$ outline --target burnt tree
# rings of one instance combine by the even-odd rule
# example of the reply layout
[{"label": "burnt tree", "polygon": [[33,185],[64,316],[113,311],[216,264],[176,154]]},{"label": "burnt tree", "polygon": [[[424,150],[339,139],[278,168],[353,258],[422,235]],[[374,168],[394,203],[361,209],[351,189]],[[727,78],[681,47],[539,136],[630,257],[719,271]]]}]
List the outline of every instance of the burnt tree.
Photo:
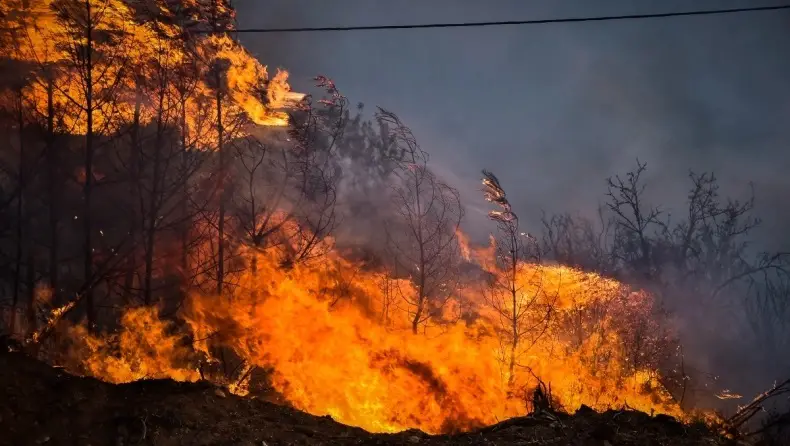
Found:
[{"label": "burnt tree", "polygon": [[439,313],[447,301],[452,297],[458,277],[458,269],[460,262],[460,249],[457,234],[463,214],[458,191],[440,180],[428,167],[428,154],[421,149],[410,129],[403,124],[395,114],[380,108],[376,118],[388,126],[392,141],[401,149],[404,156],[398,161],[394,173],[396,180],[392,188],[391,198],[399,220],[387,226],[388,244],[398,274],[404,274],[411,278],[416,288],[416,295],[401,291],[401,296],[409,307],[412,331],[416,334],[420,326]]},{"label": "burnt tree", "polygon": [[514,385],[518,359],[523,349],[528,348],[544,334],[550,321],[553,308],[553,298],[544,290],[540,265],[540,250],[535,238],[520,228],[518,216],[514,213],[505,192],[496,176],[485,169],[483,173],[484,196],[487,201],[497,205],[498,209],[489,211],[489,218],[497,223],[497,232],[494,238],[495,248],[493,265],[485,265],[491,276],[487,288],[483,294],[486,302],[499,318],[499,328],[500,340],[503,344],[504,358],[507,364],[509,387]]}]

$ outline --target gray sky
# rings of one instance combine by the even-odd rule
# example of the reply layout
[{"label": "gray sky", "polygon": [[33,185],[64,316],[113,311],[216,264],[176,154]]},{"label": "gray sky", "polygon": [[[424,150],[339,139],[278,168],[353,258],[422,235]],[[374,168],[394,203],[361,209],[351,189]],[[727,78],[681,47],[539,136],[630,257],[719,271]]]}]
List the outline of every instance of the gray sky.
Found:
[{"label": "gray sky", "polygon": [[[648,164],[652,198],[681,214],[689,169],[716,171],[725,191],[748,192],[747,181],[755,181],[759,213],[764,219],[764,240],[785,244],[790,240],[790,174],[790,12],[780,11],[697,17],[609,22],[479,28],[242,35],[243,43],[267,65],[289,69],[296,89],[308,89],[312,75],[327,74],[352,103],[364,102],[370,112],[377,104],[397,113],[431,154],[434,168],[460,189],[467,206],[467,230],[479,238],[490,230],[479,191],[480,168],[492,169],[500,178],[520,216],[532,225],[542,210],[591,212],[605,193],[605,177],[631,169],[637,157]],[[505,0],[474,1],[460,0],[236,0],[240,27],[328,26],[529,19],[655,12],[777,4],[776,0],[755,1],[705,0],[563,0],[551,1]]]}]

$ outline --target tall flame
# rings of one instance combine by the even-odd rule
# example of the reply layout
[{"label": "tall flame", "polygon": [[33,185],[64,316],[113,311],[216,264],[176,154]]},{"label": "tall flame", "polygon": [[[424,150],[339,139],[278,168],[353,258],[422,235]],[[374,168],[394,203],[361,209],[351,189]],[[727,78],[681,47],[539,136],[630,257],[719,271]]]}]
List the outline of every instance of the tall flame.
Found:
[{"label": "tall flame", "polygon": [[[411,333],[407,309],[392,305],[389,325],[381,323],[386,297],[382,282],[400,280],[407,294],[410,283],[377,271],[368,271],[331,250],[323,262],[284,269],[277,252],[246,252],[248,260],[255,259],[256,268],[241,274],[236,292],[222,296],[192,294],[179,314],[190,328],[196,350],[209,354],[216,345],[230,348],[249,365],[272,371],[271,385],[295,407],[316,414],[327,414],[339,421],[378,432],[392,432],[414,427],[432,433],[471,429],[527,412],[526,394],[541,381],[548,384],[556,401],[570,411],[584,404],[597,409],[628,406],[639,410],[682,416],[682,412],[658,382],[654,363],[640,363],[639,356],[649,350],[654,334],[640,337],[641,350],[634,350],[634,331],[655,328],[648,325],[653,301],[646,293],[631,291],[616,281],[562,266],[526,265],[519,272],[523,293],[553,304],[555,313],[544,333],[519,349],[516,377],[510,381],[504,359],[499,316],[480,298],[482,282],[469,288],[453,305],[465,304],[465,318],[452,317],[459,308],[447,305],[442,315],[420,335]],[[104,342],[77,330],[72,338],[83,342],[76,355],[89,373],[109,381],[122,382],[150,376],[190,380],[198,379],[181,344],[168,337],[165,324],[157,321],[155,309],[133,309],[123,319],[124,330],[120,335],[120,353],[110,360]],[[354,277],[350,285],[341,283],[336,277]],[[540,284],[532,279],[539,274]]]},{"label": "tall flame", "polygon": [[[220,346],[231,350],[249,366],[271,371],[272,386],[297,408],[381,433],[416,427],[430,433],[469,429],[523,413],[529,409],[528,392],[542,381],[548,384],[556,401],[570,411],[583,404],[600,409],[619,405],[680,416],[681,411],[657,380],[656,351],[661,350],[662,331],[649,322],[654,303],[648,294],[633,291],[615,281],[562,266],[523,264],[517,270],[518,297],[548,315],[543,323],[508,326],[502,314],[520,312],[503,299],[500,306],[492,306],[488,276],[502,274],[492,263],[493,247],[473,249],[461,234],[463,258],[478,265],[479,277],[458,291],[419,334],[412,333],[408,305],[403,305],[415,291],[410,282],[344,259],[326,240],[328,254],[319,261],[283,268],[282,254],[275,249],[242,253],[256,267],[239,274],[236,287],[223,296],[190,294],[180,311],[181,326],[161,319],[156,308],[131,308],[123,314],[119,334],[107,337],[90,334],[81,326],[70,327],[73,368],[114,383],[165,377],[192,382],[202,377],[197,364]],[[228,139],[240,136],[248,125],[281,126],[288,124],[287,110],[304,98],[291,90],[285,70],[270,76],[267,69],[227,35],[190,35],[182,21],[200,21],[199,16],[178,17],[163,1],[127,2],[120,0],[10,0],[0,5],[12,28],[0,37],[15,61],[28,68],[17,92],[41,115],[57,109],[58,131],[79,134],[87,132],[87,97],[92,96],[94,132],[111,134],[135,122],[179,126],[189,146],[208,149],[215,145],[218,113],[229,130]],[[83,61],[89,41],[96,57],[90,70]],[[70,306],[55,311],[47,325],[48,330]],[[489,200],[505,203],[504,193],[494,193]],[[198,10],[202,4],[192,0],[181,3]],[[243,394],[243,385],[235,381],[229,387]],[[523,342],[510,344],[516,330]],[[93,88],[86,88],[86,74],[92,76]],[[90,15],[78,8],[91,5]],[[84,32],[89,18],[93,32]],[[143,3],[154,10],[141,11]]]},{"label": "tall flame", "polygon": [[[46,115],[50,92],[61,130],[73,134],[85,134],[87,126],[85,104],[87,94],[83,59],[88,42],[87,23],[92,23],[93,71],[94,133],[110,133],[134,121],[136,112],[142,126],[153,120],[160,105],[138,100],[142,96],[136,93],[141,88],[159,88],[165,83],[165,108],[185,107],[187,128],[183,130],[193,136],[198,147],[210,146],[211,121],[217,110],[210,100],[217,88],[226,90],[229,97],[228,114],[242,114],[254,124],[266,126],[284,126],[288,124],[287,109],[292,107],[305,96],[291,91],[287,81],[288,73],[280,70],[270,78],[266,67],[262,65],[239,44],[226,35],[189,34],[182,23],[195,17],[177,17],[159,0],[132,9],[124,0],[90,0],[91,14],[87,15],[84,2],[49,0],[10,0],[0,11],[11,26],[0,37],[9,48],[8,56],[26,66],[33,81],[23,87],[23,96],[40,115]],[[219,60],[225,64],[224,85],[212,85],[210,72]],[[192,85],[183,85],[183,77],[195,78]],[[201,5],[193,4],[193,9],[198,10]],[[164,74],[168,79],[156,78]]]}]

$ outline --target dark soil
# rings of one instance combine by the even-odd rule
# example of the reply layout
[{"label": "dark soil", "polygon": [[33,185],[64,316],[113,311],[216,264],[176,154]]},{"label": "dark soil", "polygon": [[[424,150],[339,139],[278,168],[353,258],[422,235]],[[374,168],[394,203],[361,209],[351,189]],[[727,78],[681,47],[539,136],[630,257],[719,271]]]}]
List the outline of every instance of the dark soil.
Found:
[{"label": "dark soil", "polygon": [[582,409],[573,415],[545,413],[510,420],[472,433],[432,436],[416,431],[388,435],[371,433],[337,423],[328,417],[317,417],[286,407],[254,399],[236,397],[208,383],[183,384],[166,380],[144,381],[122,385],[113,385],[89,378],[77,377],[17,353],[0,353],[0,445],[78,445],[82,446],[183,445],[491,445],[588,445],[601,446],[638,445],[725,445],[727,441],[709,432],[702,426],[683,425],[668,417],[652,417],[643,413],[627,411],[611,411],[602,413]]}]

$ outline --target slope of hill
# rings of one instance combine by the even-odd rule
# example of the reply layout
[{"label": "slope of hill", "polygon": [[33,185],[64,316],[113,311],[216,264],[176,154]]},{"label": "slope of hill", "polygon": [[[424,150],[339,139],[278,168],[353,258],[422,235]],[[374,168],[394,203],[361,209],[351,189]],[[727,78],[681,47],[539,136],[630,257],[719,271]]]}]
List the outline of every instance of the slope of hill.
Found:
[{"label": "slope of hill", "polygon": [[509,420],[476,432],[453,435],[429,436],[417,431],[408,431],[397,434],[372,434],[360,429],[339,424],[328,417],[313,416],[290,408],[254,399],[237,397],[207,383],[184,384],[165,380],[143,381],[122,385],[109,384],[90,378],[77,377],[22,355],[0,353],[0,445],[154,445],[158,446],[181,445],[443,445],[679,445],[725,445],[727,441],[710,433],[704,427],[683,425],[668,417],[654,417],[633,411],[611,411],[600,414],[583,409],[572,415],[546,413]]}]

